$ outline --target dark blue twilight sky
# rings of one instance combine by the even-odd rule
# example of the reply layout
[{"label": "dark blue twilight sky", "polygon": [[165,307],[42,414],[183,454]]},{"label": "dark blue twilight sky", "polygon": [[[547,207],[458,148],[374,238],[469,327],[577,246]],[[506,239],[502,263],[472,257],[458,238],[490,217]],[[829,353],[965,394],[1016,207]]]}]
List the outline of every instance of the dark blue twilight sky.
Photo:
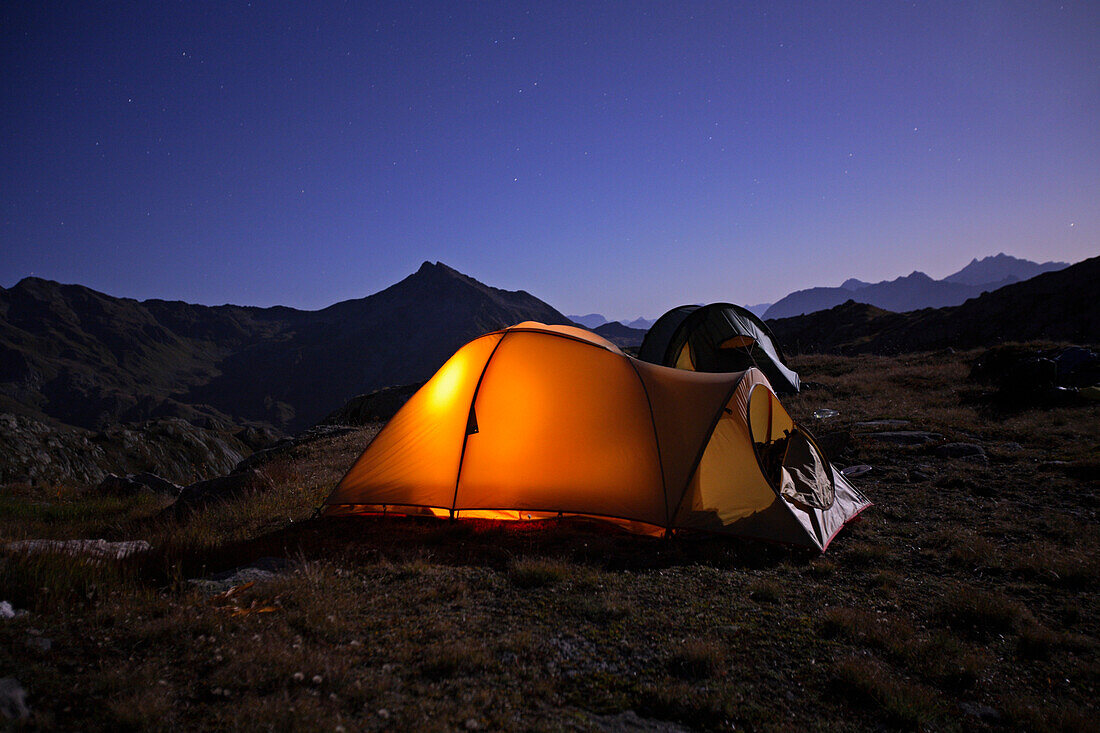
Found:
[{"label": "dark blue twilight sky", "polygon": [[491,285],[529,290],[565,312],[652,317],[681,302],[775,300],[795,288],[888,278],[919,269],[939,278],[982,256],[1002,251],[1036,260],[1077,260],[1100,253],[1100,2],[1085,2],[561,3],[187,2],[93,3],[5,2],[0,10],[0,285],[8,287],[27,274],[80,283],[117,295],[314,308],[376,291],[415,270],[423,260],[440,260]]}]

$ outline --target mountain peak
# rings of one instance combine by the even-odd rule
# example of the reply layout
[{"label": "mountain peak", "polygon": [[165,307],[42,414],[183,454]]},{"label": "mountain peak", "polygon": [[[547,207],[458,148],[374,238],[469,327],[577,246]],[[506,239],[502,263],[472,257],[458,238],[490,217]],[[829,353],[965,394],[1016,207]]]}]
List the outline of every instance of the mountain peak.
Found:
[{"label": "mountain peak", "polygon": [[452,274],[460,275],[463,274],[441,262],[424,261],[418,270],[416,274],[426,274],[431,273]]},{"label": "mountain peak", "polygon": [[1070,263],[1060,262],[1052,262],[1038,263],[1008,255],[1003,252],[980,259],[975,258],[964,268],[943,279],[947,282],[977,286],[992,284],[1002,284],[1013,281],[1026,280],[1043,273],[1063,269]]}]

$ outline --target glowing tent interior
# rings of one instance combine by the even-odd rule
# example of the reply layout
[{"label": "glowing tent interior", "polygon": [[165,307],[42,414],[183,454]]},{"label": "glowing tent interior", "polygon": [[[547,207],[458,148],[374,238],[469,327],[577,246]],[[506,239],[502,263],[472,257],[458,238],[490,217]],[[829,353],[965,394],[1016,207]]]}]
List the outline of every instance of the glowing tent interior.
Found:
[{"label": "glowing tent interior", "polygon": [[823,549],[844,524],[869,503],[835,468],[781,406],[763,374],[755,368],[738,373],[703,373],[672,369],[632,359],[606,340],[584,329],[527,322],[476,338],[458,350],[373,439],[326,501],[326,515],[389,513],[464,518],[535,519],[567,515],[597,516],[642,533],[689,530],[731,533]]},{"label": "glowing tent interior", "polygon": [[729,303],[714,303],[704,306],[693,305],[679,306],[662,315],[647,332],[639,351],[639,358],[648,362],[688,370],[708,372],[735,372],[754,367],[763,371],[773,388],[780,393],[797,393],[800,388],[799,375],[787,366],[779,344],[766,324],[749,310]]}]

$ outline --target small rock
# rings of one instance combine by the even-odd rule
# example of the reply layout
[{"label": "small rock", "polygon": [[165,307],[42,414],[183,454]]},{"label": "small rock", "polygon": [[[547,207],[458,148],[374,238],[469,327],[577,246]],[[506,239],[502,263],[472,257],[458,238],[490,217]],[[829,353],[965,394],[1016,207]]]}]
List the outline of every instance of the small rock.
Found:
[{"label": "small rock", "polygon": [[476,719],[471,718],[466,720],[464,725],[465,729],[470,730],[477,730],[481,727],[479,723]]},{"label": "small rock", "polygon": [[0,678],[0,712],[5,718],[17,720],[28,718],[30,711],[26,704],[26,693],[19,681],[12,677]]},{"label": "small rock", "polygon": [[609,715],[593,715],[587,722],[591,724],[592,729],[608,733],[680,733],[689,730],[673,722],[640,717],[632,709],[617,714]]},{"label": "small rock", "polygon": [[857,422],[853,424],[853,428],[860,430],[877,430],[885,428],[900,428],[909,424],[909,420],[897,419],[882,419],[877,420]]},{"label": "small rock", "polygon": [[864,434],[870,439],[905,446],[923,445],[929,443],[935,442],[942,438],[940,434],[922,431],[885,431]]},{"label": "small rock", "polygon": [[0,601],[0,619],[9,619],[14,618],[17,616],[22,614],[15,609],[9,601]]},{"label": "small rock", "polygon": [[1023,450],[1023,446],[1017,442],[1007,442],[1001,445],[1002,450],[1010,452],[1018,452]]},{"label": "small rock", "polygon": [[974,443],[969,443],[958,442],[944,444],[933,449],[933,454],[940,458],[959,459],[984,465],[988,465],[988,458],[982,446]]},{"label": "small rock", "polygon": [[974,443],[954,442],[935,447],[932,452],[938,457],[945,458],[960,458],[975,455],[985,455],[984,448],[980,445]]},{"label": "small rock", "polygon": [[53,641],[48,638],[40,636],[28,636],[25,643],[30,647],[38,650],[42,652],[47,652],[51,650]]},{"label": "small rock", "polygon": [[966,715],[979,718],[981,720],[990,723],[1000,722],[1001,718],[1001,714],[994,708],[974,702],[964,702],[960,704],[960,708]]}]

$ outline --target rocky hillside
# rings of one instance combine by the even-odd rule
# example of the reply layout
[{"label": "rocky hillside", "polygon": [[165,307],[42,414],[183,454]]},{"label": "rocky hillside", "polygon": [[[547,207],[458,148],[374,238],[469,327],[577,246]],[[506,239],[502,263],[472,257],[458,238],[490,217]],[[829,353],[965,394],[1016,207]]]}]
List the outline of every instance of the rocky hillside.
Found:
[{"label": "rocky hillside", "polygon": [[791,353],[871,353],[890,354],[950,347],[963,348],[986,346],[1008,341],[1047,340],[1093,343],[1100,341],[1100,300],[1096,296],[1096,284],[1100,279],[1100,257],[1094,257],[1058,271],[1048,273],[986,293],[957,306],[895,313],[851,300],[833,308],[803,316],[773,320],[769,324],[785,350]]},{"label": "rocky hillside", "polygon": [[840,287],[817,287],[793,292],[770,306],[763,316],[768,319],[786,318],[832,308],[849,300],[896,312],[958,305],[969,299],[1012,283],[1022,281],[1046,272],[1056,271],[1069,266],[1063,262],[1037,263],[1001,254],[979,260],[975,259],[963,269],[941,280],[936,280],[919,271],[890,281],[867,283],[853,278],[845,281]]},{"label": "rocky hillside", "polygon": [[0,410],[96,430],[117,422],[176,417],[221,428],[253,420],[293,432],[312,425],[352,396],[377,388],[427,379],[461,344],[485,332],[528,319],[567,325],[569,319],[531,294],[491,288],[440,263],[425,263],[416,273],[377,294],[310,312],[282,307],[204,306],[156,300],[144,301],[113,297],[81,286],[28,278],[9,289],[0,289]]},{"label": "rocky hillside", "polygon": [[110,427],[102,432],[52,426],[23,416],[0,414],[0,484],[23,483],[35,485],[96,485],[110,473],[125,474],[150,472],[179,484],[215,477],[228,472],[255,448],[266,446],[250,442],[247,432],[232,433],[201,428],[177,418],[160,419],[140,424]]}]

